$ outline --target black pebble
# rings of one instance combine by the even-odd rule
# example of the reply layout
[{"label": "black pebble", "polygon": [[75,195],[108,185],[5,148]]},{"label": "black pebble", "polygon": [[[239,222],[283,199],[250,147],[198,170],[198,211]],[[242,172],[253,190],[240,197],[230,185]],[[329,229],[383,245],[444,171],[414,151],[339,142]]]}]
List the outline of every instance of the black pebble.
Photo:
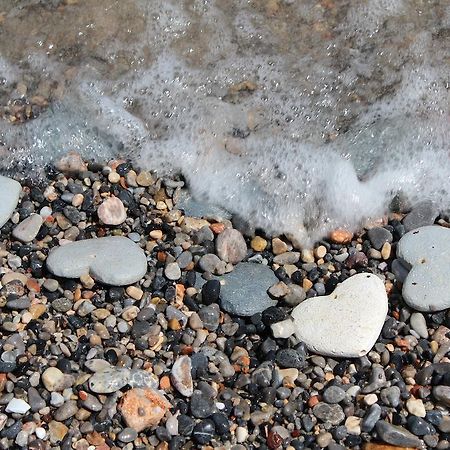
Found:
[{"label": "black pebble", "polygon": [[207,419],[201,422],[194,427],[193,434],[193,438],[199,445],[204,445],[211,441],[214,435],[215,431],[215,426],[213,420]]}]

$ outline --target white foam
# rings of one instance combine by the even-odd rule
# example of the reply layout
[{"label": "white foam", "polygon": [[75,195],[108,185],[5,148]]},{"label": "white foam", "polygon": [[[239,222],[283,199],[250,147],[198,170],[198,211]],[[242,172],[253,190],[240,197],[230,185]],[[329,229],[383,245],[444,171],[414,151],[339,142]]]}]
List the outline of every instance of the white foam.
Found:
[{"label": "white foam", "polygon": [[[412,202],[430,198],[447,210],[450,203],[450,185],[448,81],[444,39],[436,37],[448,21],[449,11],[437,6],[420,12],[416,0],[380,0],[338,4],[342,15],[322,5],[311,6],[308,2],[281,2],[275,17],[262,7],[239,1],[218,7],[208,2],[193,2],[189,9],[174,1],[149,2],[126,0],[146,20],[136,36],[131,23],[124,23],[133,38],[125,42],[110,40],[105,64],[84,59],[61,100],[39,118],[13,130],[5,124],[0,124],[3,140],[16,151],[7,163],[25,160],[39,165],[73,148],[88,157],[107,158],[118,152],[132,157],[139,165],[162,172],[182,171],[196,197],[220,205],[272,233],[289,233],[306,245],[340,225],[355,229],[364,218],[382,215],[396,192],[403,192]],[[64,82],[65,64],[32,52],[28,61],[35,71]],[[21,78],[18,68],[8,72],[8,78]],[[113,8],[104,13],[117,24]],[[247,81],[239,93],[232,87]],[[93,16],[92,23],[104,19]]]}]

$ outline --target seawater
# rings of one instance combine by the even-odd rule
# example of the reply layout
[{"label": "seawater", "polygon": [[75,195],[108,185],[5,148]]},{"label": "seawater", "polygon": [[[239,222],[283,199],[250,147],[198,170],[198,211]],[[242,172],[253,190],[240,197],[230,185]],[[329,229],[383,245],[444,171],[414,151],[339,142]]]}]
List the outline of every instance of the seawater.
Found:
[{"label": "seawater", "polygon": [[315,0],[95,0],[0,0],[0,105],[5,108],[17,101],[27,103],[37,96],[47,102],[32,119],[13,125],[6,116],[0,123],[0,150],[2,171],[30,175],[70,150],[76,150],[90,160],[104,161],[119,156],[132,159],[138,166],[164,173],[182,172],[195,198],[220,206],[270,233],[287,233],[306,246],[336,227],[356,228],[367,218],[375,218],[386,212],[393,197],[399,194],[412,205],[424,199],[435,201],[443,211],[450,207],[450,126],[449,103],[450,45],[450,2],[446,0]]}]

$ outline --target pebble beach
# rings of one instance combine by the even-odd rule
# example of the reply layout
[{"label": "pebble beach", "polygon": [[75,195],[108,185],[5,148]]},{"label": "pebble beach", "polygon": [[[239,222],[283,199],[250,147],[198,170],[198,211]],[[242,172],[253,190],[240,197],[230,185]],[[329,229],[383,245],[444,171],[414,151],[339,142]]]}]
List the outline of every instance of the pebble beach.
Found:
[{"label": "pebble beach", "polygon": [[0,177],[0,303],[0,448],[41,450],[254,449],[353,449],[376,450],[450,448],[450,334],[449,223],[432,203],[423,202],[408,210],[400,206],[385,216],[368,221],[356,234],[339,228],[311,249],[299,248],[284,236],[268,236],[224,210],[192,199],[182,177],[163,178],[118,159],[105,164],[87,163],[73,152],[47,169],[44,180],[29,182]]}]

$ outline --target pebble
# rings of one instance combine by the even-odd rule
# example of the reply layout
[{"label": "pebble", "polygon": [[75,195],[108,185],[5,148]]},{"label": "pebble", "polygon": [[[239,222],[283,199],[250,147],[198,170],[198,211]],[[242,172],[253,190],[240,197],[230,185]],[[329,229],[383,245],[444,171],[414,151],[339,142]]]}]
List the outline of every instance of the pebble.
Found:
[{"label": "pebble", "polygon": [[315,417],[316,417],[322,421],[331,423],[333,425],[337,425],[344,421],[345,415],[340,405],[336,405],[338,404],[330,405],[326,403],[320,402],[314,406],[312,411]]},{"label": "pebble", "polygon": [[33,412],[36,412],[44,408],[45,408],[46,404],[45,400],[43,399],[38,390],[34,387],[30,387],[28,390],[28,401]]},{"label": "pebble", "polygon": [[323,394],[323,400],[327,403],[331,404],[340,403],[346,396],[346,395],[345,391],[341,388],[337,386],[331,386],[325,390]]},{"label": "pebble", "polygon": [[190,405],[190,409],[191,413],[194,417],[202,419],[206,418],[210,416],[215,412],[216,412],[216,408],[215,403],[213,399],[208,397],[203,393],[199,390],[194,390],[194,391],[191,397]]},{"label": "pebble", "polygon": [[421,445],[420,440],[415,436],[404,428],[400,426],[393,425],[385,421],[381,420],[376,423],[376,430],[379,438],[385,442],[393,445],[397,445],[403,447],[420,447]]},{"label": "pebble", "polygon": [[186,355],[182,355],[184,356],[179,356],[172,366],[171,375],[171,379],[174,386],[183,396],[188,397],[192,396],[194,388],[193,385],[193,381],[191,372],[192,368],[191,359]]},{"label": "pebble", "polygon": [[38,214],[31,214],[14,228],[12,234],[15,238],[25,243],[31,242],[37,235],[43,223],[42,217]]},{"label": "pebble", "polygon": [[138,433],[150,427],[158,425],[159,423],[171,406],[164,396],[156,391],[150,388],[143,389],[139,388],[133,388],[126,392],[122,398],[119,408],[123,418],[128,427],[132,428]]},{"label": "pebble", "polygon": [[10,413],[25,414],[29,411],[31,407],[27,402],[22,399],[12,398],[8,403],[6,407],[5,412]]},{"label": "pebble", "polygon": [[450,262],[450,229],[432,225],[409,232],[402,237],[397,246],[397,257],[412,267],[403,284],[402,293],[405,302],[414,309],[424,312],[432,312],[442,310],[450,307],[450,299],[447,295],[450,285],[450,278],[446,276],[446,267]]},{"label": "pebble", "polygon": [[176,281],[177,280],[181,277],[181,270],[177,262],[173,262],[166,265],[164,273],[166,277],[170,280]]},{"label": "pebble", "polygon": [[275,337],[282,337],[286,338],[295,333],[298,339],[306,344],[311,351],[325,355],[343,357],[360,357],[368,353],[375,343],[383,326],[388,309],[387,295],[383,283],[377,276],[369,274],[357,274],[338,285],[332,294],[305,300],[291,312],[291,317],[284,321],[272,325],[272,330]]},{"label": "pebble", "polygon": [[423,418],[426,416],[426,412],[425,407],[422,400],[420,399],[411,398],[407,400],[406,405],[407,409],[409,413],[415,416]]},{"label": "pebble", "polygon": [[392,386],[385,389],[381,390],[380,396],[381,400],[385,405],[390,406],[395,408],[399,405],[401,392],[398,386]]},{"label": "pebble", "polygon": [[125,368],[119,368],[111,367],[97,372],[90,377],[89,382],[89,389],[93,392],[103,394],[113,393],[121,389],[129,383],[131,375],[130,370]]},{"label": "pebble", "polygon": [[128,443],[133,442],[138,436],[138,434],[136,430],[132,428],[126,427],[128,428],[124,428],[117,436],[117,439],[121,442]]},{"label": "pebble", "polygon": [[112,196],[103,201],[103,202],[98,208],[97,213],[99,218],[104,224],[109,225],[120,225],[126,220],[127,216],[125,208],[123,202],[119,198]]},{"label": "pebble", "polygon": [[266,240],[263,238],[259,236],[255,236],[251,241],[250,245],[253,250],[257,252],[263,252],[266,248],[268,244]]},{"label": "pebble", "polygon": [[53,420],[48,424],[49,434],[49,439],[51,443],[55,444],[61,441],[62,441],[69,431],[69,428],[64,424],[60,422]]},{"label": "pebble", "polygon": [[54,275],[67,278],[77,278],[88,273],[96,280],[109,285],[117,286],[128,285],[140,280],[145,275],[147,268],[147,261],[143,250],[129,239],[119,236],[114,236],[95,239],[88,239],[71,243],[55,248],[50,252],[46,262],[48,268]]},{"label": "pebble", "polygon": [[381,250],[384,244],[392,242],[393,237],[391,232],[385,228],[381,227],[375,227],[368,230],[367,234],[373,248],[377,250]]},{"label": "pebble", "polygon": [[214,331],[218,328],[220,319],[220,310],[218,304],[211,304],[203,307],[198,311],[198,315],[204,327],[210,331]]},{"label": "pebble", "polygon": [[433,395],[436,400],[443,405],[447,407],[450,407],[450,386],[435,386],[433,389]]},{"label": "pebble", "polygon": [[241,262],[246,256],[247,252],[247,246],[244,238],[240,232],[235,229],[229,228],[220,233],[216,240],[216,250],[217,254],[221,260],[234,264]]},{"label": "pebble", "polygon": [[433,202],[429,201],[424,201],[414,206],[411,212],[409,212],[402,222],[404,227],[407,232],[414,230],[418,228],[433,224],[435,220],[438,215],[438,208]]},{"label": "pebble", "polygon": [[268,266],[254,263],[239,263],[231,273],[227,274],[220,279],[221,283],[221,305],[224,310],[232,314],[240,316],[251,316],[263,311],[271,306],[275,306],[277,302],[268,296],[267,291],[270,287],[278,281],[274,273]]},{"label": "pebble", "polygon": [[66,378],[65,374],[55,367],[49,367],[42,373],[41,379],[45,387],[49,392],[58,391],[62,391],[66,386]]},{"label": "pebble", "polygon": [[207,419],[202,421],[195,425],[192,434],[192,436],[195,442],[200,445],[206,445],[211,441],[214,436],[215,430],[215,426],[213,420]]},{"label": "pebble", "polygon": [[77,401],[75,400],[68,400],[61,406],[55,411],[53,418],[58,421],[63,422],[76,414],[79,408],[78,409]]},{"label": "pebble", "polygon": [[425,318],[421,313],[416,312],[411,315],[410,320],[410,324],[414,331],[416,331],[419,335],[421,337],[426,339],[428,337],[428,333],[427,326]]},{"label": "pebble", "polygon": [[20,183],[10,178],[5,177],[0,175],[0,229],[7,222],[12,215],[18,203],[20,195],[22,189]]},{"label": "pebble", "polygon": [[141,186],[146,187],[151,186],[155,181],[150,172],[146,171],[142,171],[137,175],[136,180],[137,184]]}]

